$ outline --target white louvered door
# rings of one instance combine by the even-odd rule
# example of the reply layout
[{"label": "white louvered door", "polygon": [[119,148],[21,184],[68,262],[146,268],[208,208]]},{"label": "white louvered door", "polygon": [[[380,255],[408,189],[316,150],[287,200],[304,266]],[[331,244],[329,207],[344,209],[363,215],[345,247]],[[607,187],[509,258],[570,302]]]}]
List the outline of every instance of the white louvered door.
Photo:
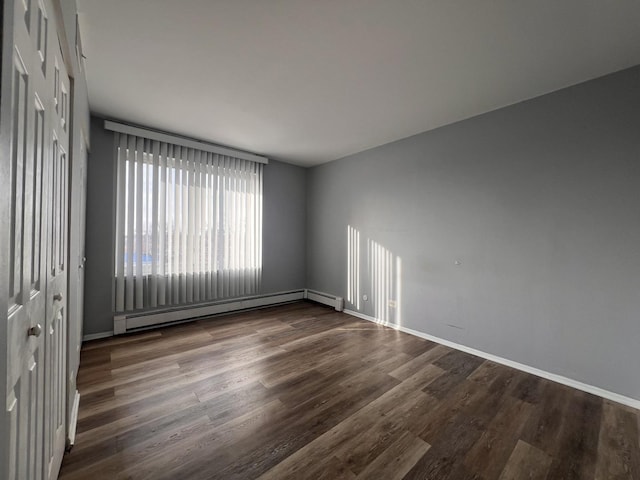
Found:
[{"label": "white louvered door", "polygon": [[[56,73],[55,64],[62,66],[51,0],[9,0],[4,2],[1,119],[3,161],[8,160],[0,170],[0,180],[3,189],[0,222],[1,244],[10,255],[0,262],[2,281],[0,305],[6,309],[6,343],[6,362],[7,370],[5,392],[6,422],[5,443],[8,453],[0,464],[0,478],[19,479],[56,479],[64,450],[65,375],[66,347],[64,310],[67,221],[67,170],[68,133],[60,128],[59,109],[68,108],[69,81],[62,67]],[[66,106],[55,105],[56,88],[66,88]]]}]

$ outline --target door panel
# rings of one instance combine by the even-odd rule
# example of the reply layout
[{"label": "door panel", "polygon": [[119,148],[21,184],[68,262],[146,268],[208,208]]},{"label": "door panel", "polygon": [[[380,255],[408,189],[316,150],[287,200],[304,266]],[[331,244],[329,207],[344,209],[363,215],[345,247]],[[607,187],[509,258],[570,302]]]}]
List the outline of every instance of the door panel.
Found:
[{"label": "door panel", "polygon": [[10,451],[9,464],[10,478],[42,478],[42,448],[39,442],[43,435],[44,353],[44,337],[39,335],[45,316],[45,291],[40,280],[44,272],[43,254],[40,237],[46,213],[43,203],[43,190],[44,108],[39,95],[44,86],[44,77],[37,67],[39,63],[30,37],[32,13],[29,3],[17,2],[15,12],[15,42],[12,61],[11,103],[3,103],[3,108],[11,107],[10,124],[11,128],[10,179],[11,190],[9,260],[9,296],[7,317],[7,355],[9,360],[7,375],[7,408],[10,419]]},{"label": "door panel", "polygon": [[66,434],[66,397],[67,387],[66,376],[67,346],[67,277],[68,233],[69,163],[68,159],[69,143],[68,125],[69,99],[69,80],[59,47],[56,45],[53,61],[54,74],[51,82],[55,107],[52,112],[51,133],[52,142],[51,151],[51,160],[52,164],[49,226],[51,251],[47,281],[48,295],[46,318],[47,347],[45,361],[51,372],[47,377],[45,388],[45,429],[46,433],[45,454],[48,478],[56,478],[64,450]]},{"label": "door panel", "polygon": [[[8,280],[2,305],[6,305],[6,349],[6,395],[8,462],[0,462],[0,477],[12,479],[56,478],[64,449],[66,389],[66,334],[65,313],[68,204],[67,200],[68,136],[66,129],[68,106],[68,93],[63,101],[64,89],[69,92],[69,80],[63,67],[54,75],[53,61],[62,59],[52,16],[53,10],[50,0],[11,0],[4,5],[5,20],[13,19],[12,25],[3,24],[3,30],[10,32],[2,39],[11,41],[11,48],[4,48],[2,63],[2,155],[9,159],[8,174],[3,169],[0,181],[8,186],[8,213],[1,216],[7,220],[0,232],[9,250],[8,260],[2,264],[1,275]],[[59,115],[54,101],[55,83],[60,88]]]}]

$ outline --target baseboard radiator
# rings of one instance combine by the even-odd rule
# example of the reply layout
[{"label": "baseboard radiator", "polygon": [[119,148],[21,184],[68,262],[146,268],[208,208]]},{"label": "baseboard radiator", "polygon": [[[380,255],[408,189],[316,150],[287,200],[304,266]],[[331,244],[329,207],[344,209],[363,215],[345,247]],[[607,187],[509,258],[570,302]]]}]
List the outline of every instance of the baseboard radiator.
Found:
[{"label": "baseboard radiator", "polygon": [[286,303],[304,299],[307,295],[306,290],[301,289],[292,291],[238,298],[217,302],[187,306],[163,310],[155,310],[151,312],[136,312],[128,314],[114,315],[114,335],[122,334],[168,324],[188,321],[202,317],[223,314],[237,311],[248,310]]},{"label": "baseboard radiator", "polygon": [[333,307],[337,311],[343,311],[344,307],[344,298],[325,293],[307,289],[305,292],[305,296],[304,298],[309,300]]}]

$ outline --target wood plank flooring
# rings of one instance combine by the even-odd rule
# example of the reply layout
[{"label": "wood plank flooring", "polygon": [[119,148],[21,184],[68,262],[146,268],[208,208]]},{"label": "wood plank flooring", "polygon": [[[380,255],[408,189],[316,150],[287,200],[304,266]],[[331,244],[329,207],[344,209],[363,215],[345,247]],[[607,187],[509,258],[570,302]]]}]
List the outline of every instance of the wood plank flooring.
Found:
[{"label": "wood plank flooring", "polygon": [[311,303],[302,302],[84,344],[78,382],[81,398],[76,446],[64,457],[60,479],[83,479],[468,479],[640,479],[640,412],[588,394]]}]

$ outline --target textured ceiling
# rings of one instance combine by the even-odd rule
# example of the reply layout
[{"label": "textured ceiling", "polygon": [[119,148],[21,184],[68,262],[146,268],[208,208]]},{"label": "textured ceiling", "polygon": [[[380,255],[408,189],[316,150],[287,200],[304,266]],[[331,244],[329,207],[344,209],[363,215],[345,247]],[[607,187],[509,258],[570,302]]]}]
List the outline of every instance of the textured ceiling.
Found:
[{"label": "textured ceiling", "polygon": [[78,0],[92,111],[105,116],[238,148],[303,165],[314,165],[441,126],[640,63],[640,3],[636,0],[441,0]]}]

